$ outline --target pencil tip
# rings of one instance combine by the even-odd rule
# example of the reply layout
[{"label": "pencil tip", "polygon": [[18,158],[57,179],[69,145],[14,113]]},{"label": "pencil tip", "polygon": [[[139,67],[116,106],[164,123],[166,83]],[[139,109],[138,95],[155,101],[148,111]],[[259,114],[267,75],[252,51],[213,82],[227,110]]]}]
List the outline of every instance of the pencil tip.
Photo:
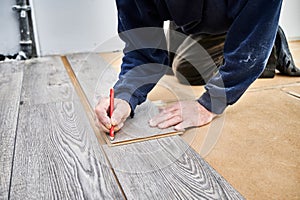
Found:
[{"label": "pencil tip", "polygon": [[110,140],[113,141],[114,139],[115,138],[110,136]]}]

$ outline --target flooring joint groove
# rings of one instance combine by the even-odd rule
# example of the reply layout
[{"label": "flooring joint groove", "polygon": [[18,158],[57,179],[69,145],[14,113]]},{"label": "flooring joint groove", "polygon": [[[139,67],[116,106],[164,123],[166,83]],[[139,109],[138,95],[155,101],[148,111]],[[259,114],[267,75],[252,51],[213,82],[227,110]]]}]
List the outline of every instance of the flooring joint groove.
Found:
[{"label": "flooring joint groove", "polygon": [[16,148],[18,132],[19,118],[20,112],[20,108],[23,103],[21,105],[21,99],[22,89],[24,78],[24,69],[22,70],[23,72],[22,77],[21,88],[18,101],[17,116],[16,126],[15,133],[14,144],[13,149],[12,160],[11,167],[11,171],[9,183],[8,192],[8,200],[10,200],[11,191],[12,183],[13,174],[14,164],[16,152]]},{"label": "flooring joint groove", "polygon": [[290,91],[284,91],[287,95],[291,96],[299,100],[300,100],[300,94],[295,93]]},{"label": "flooring joint groove", "polygon": [[[96,133],[95,126],[93,122],[93,119],[91,119],[93,115],[93,110],[91,107],[90,103],[89,103],[85,94],[77,78],[67,57],[65,56],[61,56],[61,59],[73,86],[76,92],[79,97],[81,103],[84,108],[85,113],[87,116],[89,120],[89,122],[93,129],[93,131],[96,137],[98,138]],[[127,200],[127,198],[118,178],[115,172],[109,159],[107,154],[103,148],[101,144],[99,144],[98,147],[102,150],[108,165],[109,165],[109,168],[113,175],[125,200]],[[103,143],[103,141],[104,140],[101,133],[100,136]]]},{"label": "flooring joint groove", "polygon": [[285,87],[300,86],[300,82],[297,82],[293,83],[283,84],[271,86],[262,87],[248,88],[250,89],[246,92],[257,92],[269,90],[276,89],[284,88]]}]

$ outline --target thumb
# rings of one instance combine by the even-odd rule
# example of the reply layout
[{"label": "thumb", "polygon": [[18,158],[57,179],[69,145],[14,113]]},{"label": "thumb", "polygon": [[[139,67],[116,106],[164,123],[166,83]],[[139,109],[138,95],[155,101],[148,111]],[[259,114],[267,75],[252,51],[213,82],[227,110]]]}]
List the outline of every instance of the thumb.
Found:
[{"label": "thumb", "polygon": [[111,117],[111,123],[113,126],[117,126],[117,125],[121,124],[124,117],[124,112],[123,114],[122,110],[118,109],[115,109]]},{"label": "thumb", "polygon": [[186,127],[186,124],[185,126],[184,121],[180,123],[175,126],[174,127],[175,130],[180,132],[184,132]]},{"label": "thumb", "polygon": [[130,114],[131,109],[129,104],[125,101],[120,99],[116,99],[115,102],[115,108],[111,118],[111,122],[113,126],[115,126],[119,125],[125,121],[126,119]]}]

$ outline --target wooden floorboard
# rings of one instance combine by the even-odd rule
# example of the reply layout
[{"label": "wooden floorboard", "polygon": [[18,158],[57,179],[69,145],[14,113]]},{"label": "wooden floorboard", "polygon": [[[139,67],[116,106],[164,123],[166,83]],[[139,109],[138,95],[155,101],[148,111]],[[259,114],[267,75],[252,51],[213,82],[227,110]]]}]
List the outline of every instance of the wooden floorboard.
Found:
[{"label": "wooden floorboard", "polygon": [[104,146],[105,150],[128,199],[217,199],[243,199],[243,197],[229,184],[178,136],[171,137],[114,147]]},{"label": "wooden floorboard", "polygon": [[73,87],[62,63],[59,57],[43,58],[33,60],[26,65],[24,71],[24,82],[22,90],[22,98],[23,103],[20,107],[19,120],[18,124],[15,154],[10,195],[11,199],[124,199],[123,195],[103,151],[99,146],[96,138],[86,116],[85,112]]},{"label": "wooden floorboard", "polygon": [[51,103],[55,102],[70,101],[76,93],[74,93],[73,88],[70,83],[70,81],[67,73],[59,58],[60,57],[44,57],[46,58],[33,59],[28,62],[25,67],[24,72],[24,78],[23,82],[21,100],[27,102],[31,105]]},{"label": "wooden floorboard", "polygon": [[[243,197],[229,184],[196,153],[178,136],[170,137],[113,147],[106,145],[102,145],[125,193],[127,199],[243,199]],[[85,74],[84,79],[88,84],[88,80],[96,80],[93,78],[88,78],[89,74],[95,75],[91,69]],[[94,62],[94,66],[99,66],[99,61],[85,61],[88,62]],[[87,90],[87,94],[93,89],[82,87],[83,91]],[[96,56],[89,60],[99,60]],[[78,76],[79,82],[83,76]],[[95,87],[93,82],[90,87]],[[99,84],[103,86],[102,80]],[[109,87],[104,90],[108,91]],[[73,64],[76,62],[71,61]]]},{"label": "wooden floorboard", "polygon": [[101,59],[99,55],[94,53],[95,54],[82,54],[72,55],[66,56],[81,86],[82,87],[91,106],[93,108],[95,107],[98,101],[99,97],[109,97],[109,88],[113,87],[114,83],[117,81],[118,75],[116,71],[108,64],[102,59]]},{"label": "wooden floorboard", "polygon": [[15,142],[18,114],[20,99],[22,81],[23,73],[20,62],[8,62],[6,63],[0,63],[0,128],[0,191],[0,199],[7,199],[9,194],[9,190],[13,159]]},{"label": "wooden floorboard", "polygon": [[[134,142],[142,141],[143,139],[145,140],[154,139],[160,136],[165,137],[166,135],[170,136],[171,135],[175,135],[180,134],[179,132],[175,131],[173,127],[165,129],[160,129],[156,127],[150,127],[148,122],[152,118],[158,114],[159,114],[159,110],[158,109],[152,102],[148,101],[141,105],[136,108],[134,118],[128,118],[124,126],[119,132],[115,134],[115,139],[112,141],[108,141],[110,142],[109,144],[115,145],[119,145]],[[106,138],[109,138],[108,134]]]}]

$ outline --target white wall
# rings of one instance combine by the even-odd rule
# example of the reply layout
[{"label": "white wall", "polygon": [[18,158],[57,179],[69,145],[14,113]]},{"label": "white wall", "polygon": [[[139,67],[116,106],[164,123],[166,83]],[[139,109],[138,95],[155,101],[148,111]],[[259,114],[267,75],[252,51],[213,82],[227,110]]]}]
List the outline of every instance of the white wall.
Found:
[{"label": "white wall", "polygon": [[[101,51],[110,51],[122,49],[123,45],[118,39],[117,32],[117,12],[114,0],[34,0],[30,0],[33,16],[35,33],[38,44],[38,54],[42,56],[57,54],[64,54],[80,52]],[[19,37],[17,14],[10,9],[15,4],[15,0],[2,0],[0,4],[0,54],[13,54],[19,51]],[[284,0],[280,23],[284,30],[289,40],[300,39],[300,0]]]},{"label": "white wall", "polygon": [[300,40],[300,0],[285,0],[284,2],[283,0],[283,5],[280,20],[280,24],[285,32],[288,38],[288,40]]},{"label": "white wall", "polygon": [[11,55],[19,52],[20,49],[19,44],[20,37],[19,30],[19,26],[18,22],[17,13],[13,11],[11,9],[14,4],[15,6],[15,0],[1,0],[0,5],[0,54],[9,55]]},{"label": "white wall", "polygon": [[[123,44],[118,40],[117,31],[117,12],[114,0],[50,0],[30,0],[33,10],[33,15],[38,45],[38,54],[42,56],[57,54],[66,54],[70,53],[95,51],[99,52],[108,51],[119,50],[123,48]],[[285,0],[283,5],[282,14],[280,19],[280,23],[287,35],[288,39],[300,39],[300,28],[299,24],[300,14],[300,0]]]},{"label": "white wall", "polygon": [[82,52],[101,51],[111,51],[122,48],[117,42],[111,43],[100,49],[96,47],[113,37],[117,38],[117,16],[115,2],[114,0],[50,0],[30,0],[33,11],[34,26],[36,38],[38,43],[38,54],[42,56],[57,54],[64,54]]}]

